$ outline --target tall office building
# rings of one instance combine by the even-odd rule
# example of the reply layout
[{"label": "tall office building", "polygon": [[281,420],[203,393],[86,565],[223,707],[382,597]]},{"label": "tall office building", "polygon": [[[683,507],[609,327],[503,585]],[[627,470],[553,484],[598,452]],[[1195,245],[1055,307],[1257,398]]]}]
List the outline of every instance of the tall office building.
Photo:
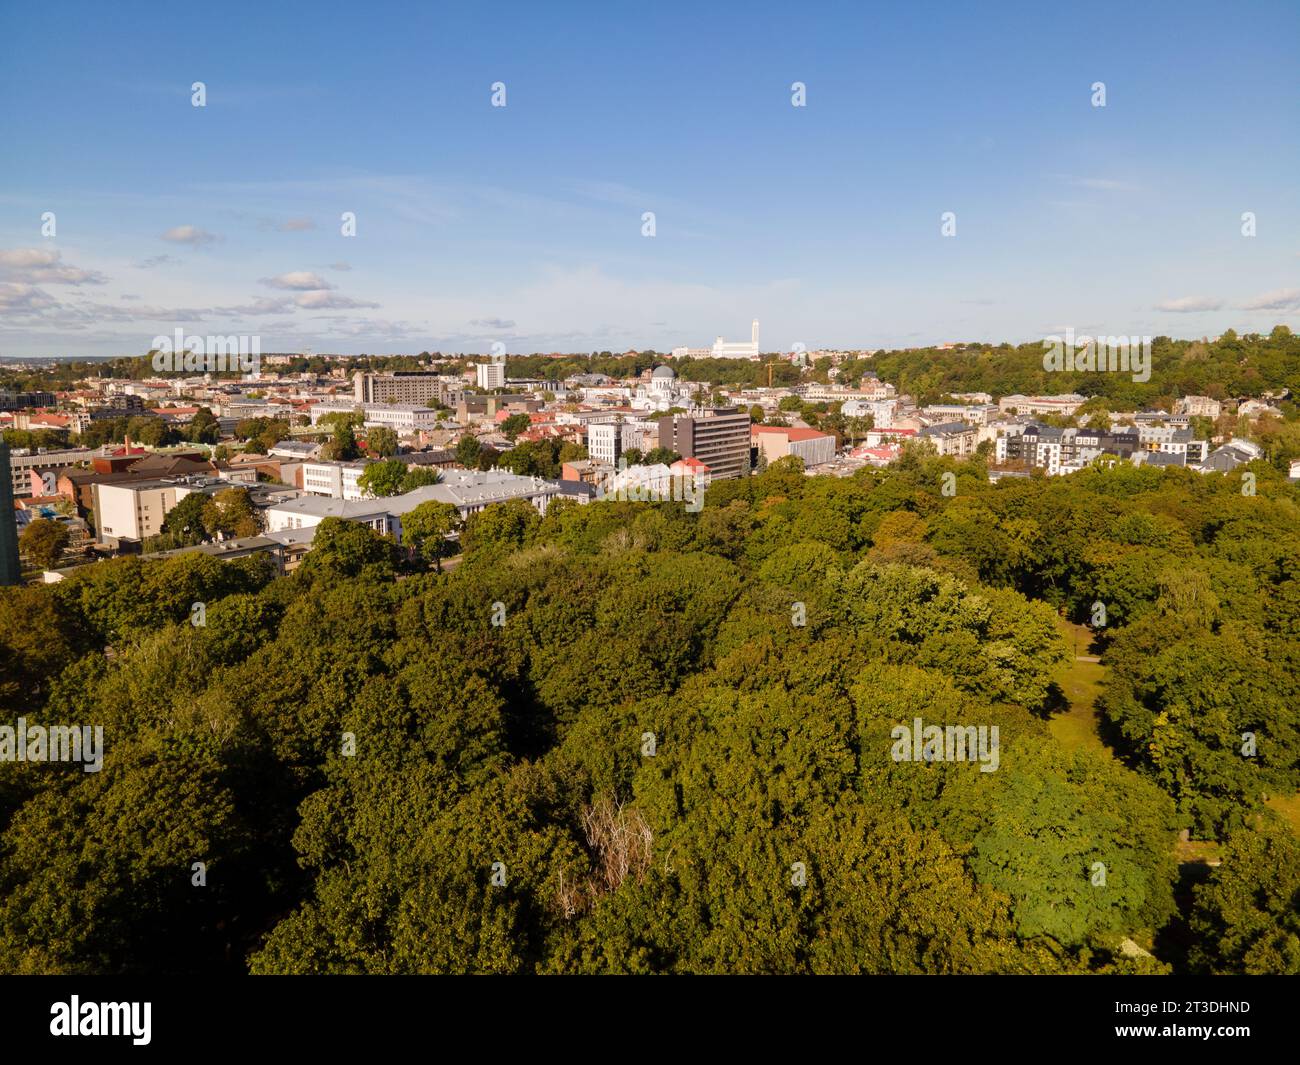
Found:
[{"label": "tall office building", "polygon": [[7,443],[0,437],[0,586],[21,584],[21,572],[18,553],[17,531],[10,471],[10,453]]},{"label": "tall office building", "polygon": [[478,387],[487,390],[506,388],[506,369],[504,356],[494,356],[490,362],[476,364],[476,380]]},{"label": "tall office building", "polygon": [[667,416],[659,420],[659,445],[677,453],[684,459],[695,458],[707,465],[713,480],[746,477],[750,473],[751,419],[747,409],[725,407],[713,408],[699,407],[684,415]]}]

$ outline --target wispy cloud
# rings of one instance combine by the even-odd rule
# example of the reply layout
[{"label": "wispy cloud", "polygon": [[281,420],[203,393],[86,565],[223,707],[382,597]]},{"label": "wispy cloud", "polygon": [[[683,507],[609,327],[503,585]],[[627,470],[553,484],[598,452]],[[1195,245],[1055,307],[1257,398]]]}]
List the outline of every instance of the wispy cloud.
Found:
[{"label": "wispy cloud", "polygon": [[281,232],[300,232],[312,230],[316,229],[316,223],[312,218],[306,217],[300,217],[298,218],[291,218],[278,223],[274,227]]},{"label": "wispy cloud", "polygon": [[1213,311],[1221,309],[1223,305],[1223,300],[1210,296],[1187,296],[1178,298],[1166,300],[1156,304],[1154,309],[1165,312],[1176,313],[1189,313]]},{"label": "wispy cloud", "polygon": [[34,248],[0,249],[0,277],[10,281],[34,284],[64,284],[78,286],[85,284],[104,284],[108,279],[98,271],[82,269],[62,262],[60,252],[52,249]]},{"label": "wispy cloud", "polygon": [[356,299],[336,293],[324,291],[310,291],[295,297],[294,302],[298,307],[306,309],[352,309],[375,308],[380,307],[378,303]]},{"label": "wispy cloud", "polygon": [[297,291],[327,290],[336,287],[311,271],[292,271],[272,277],[260,279],[262,284],[272,288]]},{"label": "wispy cloud", "polygon": [[1272,311],[1296,309],[1300,309],[1300,288],[1281,288],[1264,293],[1242,304],[1244,310],[1267,310]]},{"label": "wispy cloud", "polygon": [[1081,175],[1057,175],[1068,185],[1092,190],[1126,192],[1137,191],[1141,188],[1138,184],[1128,181],[1118,179]]},{"label": "wispy cloud", "polygon": [[209,244],[217,240],[217,236],[203,229],[193,225],[181,225],[170,228],[162,235],[162,239],[170,242],[189,245],[193,247],[197,247]]}]

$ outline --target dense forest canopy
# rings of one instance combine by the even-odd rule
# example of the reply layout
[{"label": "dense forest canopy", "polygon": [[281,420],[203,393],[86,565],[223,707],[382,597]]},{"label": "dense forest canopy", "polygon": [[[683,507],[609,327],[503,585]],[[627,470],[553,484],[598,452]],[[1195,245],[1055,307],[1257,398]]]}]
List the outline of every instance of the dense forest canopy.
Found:
[{"label": "dense forest canopy", "polygon": [[[1300,514],[1295,488],[1260,462],[1256,495],[1242,495],[1239,476],[1125,467],[989,484],[981,466],[909,452],[895,469],[810,479],[789,459],[748,480],[715,483],[698,515],[670,503],[553,504],[544,519],[525,503],[488,507],[463,529],[464,561],[447,574],[360,526],[329,519],[299,571],[278,579],[256,559],[225,562],[201,555],[96,564],[57,584],[0,593],[0,706],[5,720],[103,725],[104,769],[0,761],[0,969],[11,972],[340,973],[481,972],[1300,972],[1300,855],[1293,829],[1262,804],[1300,786]],[[1118,757],[1062,745],[1050,730],[1060,666],[1073,658],[1059,616],[1087,622],[1105,605],[1103,715]],[[1000,764],[990,773],[969,762],[894,759],[894,728],[923,722],[999,730]],[[1225,861],[1189,896],[1178,887],[1178,831],[1222,843]],[[1127,940],[1155,946],[1153,959],[1121,948]],[[942,493],[943,473],[957,474],[956,496]]]}]

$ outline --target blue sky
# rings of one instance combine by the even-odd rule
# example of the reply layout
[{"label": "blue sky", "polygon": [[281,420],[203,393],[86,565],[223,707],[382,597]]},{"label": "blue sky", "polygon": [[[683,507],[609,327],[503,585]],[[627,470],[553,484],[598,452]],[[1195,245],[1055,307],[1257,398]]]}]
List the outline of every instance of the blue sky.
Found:
[{"label": "blue sky", "polygon": [[[1027,341],[1058,331],[1189,336],[1300,325],[1300,80],[1294,60],[1300,4],[973,4],[510,4],[73,4],[44,1],[0,5],[0,354],[140,354],[160,332],[259,334],[263,351],[399,352],[591,350],[708,345],[716,335],[746,339],[751,317],[761,318],[764,349],[906,346],[959,339]],[[206,83],[207,107],[191,107],[192,82]],[[491,84],[505,82],[507,107],[491,107]],[[793,82],[806,84],[807,107],[790,106]],[[356,237],[340,234],[342,212],[356,213]],[[939,235],[945,211],[956,213],[956,236]],[[1090,104],[1095,81],[1106,83],[1106,107]],[[57,235],[42,236],[41,215],[55,212]],[[641,236],[644,211],[655,212],[656,236]],[[1256,237],[1241,235],[1245,211],[1255,212]]]}]

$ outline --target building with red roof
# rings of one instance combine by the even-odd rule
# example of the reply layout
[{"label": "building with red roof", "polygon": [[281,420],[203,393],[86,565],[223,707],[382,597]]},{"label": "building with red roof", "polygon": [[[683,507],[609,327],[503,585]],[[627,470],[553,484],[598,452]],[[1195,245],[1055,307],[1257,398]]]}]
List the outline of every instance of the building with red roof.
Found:
[{"label": "building with red roof", "polygon": [[751,442],[770,463],[789,456],[799,457],[808,468],[834,461],[838,442],[834,435],[811,429],[761,425],[751,425]]}]

